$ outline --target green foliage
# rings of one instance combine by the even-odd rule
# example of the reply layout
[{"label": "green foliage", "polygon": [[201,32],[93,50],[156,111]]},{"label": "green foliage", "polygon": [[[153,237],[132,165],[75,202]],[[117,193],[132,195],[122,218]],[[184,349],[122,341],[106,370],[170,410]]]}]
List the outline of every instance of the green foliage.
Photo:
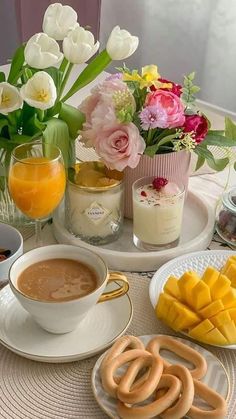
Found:
[{"label": "green foliage", "polygon": [[198,159],[196,167],[196,170],[199,169],[204,163],[206,159],[208,165],[214,170],[218,171],[222,171],[229,163],[229,159],[227,158],[215,159],[211,151],[209,150],[202,143],[196,147],[194,151],[198,155]]},{"label": "green foliage", "polygon": [[229,117],[225,117],[225,136],[232,140],[234,140],[234,144],[236,147],[236,125]]},{"label": "green foliage", "polygon": [[83,113],[78,109],[73,107],[70,105],[63,103],[62,102],[61,107],[59,114],[59,118],[66,122],[68,126],[70,136],[72,139],[76,139],[78,135],[78,131],[82,129],[82,126],[85,121],[85,117]]},{"label": "green foliage", "polygon": [[195,77],[195,72],[193,72],[188,75],[189,76],[184,76],[184,85],[182,89],[182,93],[181,98],[186,107],[189,108],[194,109],[195,107],[195,103],[196,99],[195,94],[199,92],[201,88],[195,85],[194,85],[193,81]]},{"label": "green foliage", "polygon": [[0,72],[0,82],[5,82],[6,79],[5,74],[4,72]]},{"label": "green foliage", "polygon": [[53,144],[59,147],[62,153],[63,159],[64,159],[64,163],[67,168],[74,163],[71,148],[71,143],[68,126],[65,122],[58,118],[52,118],[46,122],[46,128],[43,133],[44,140],[45,144]]},{"label": "green foliage", "polygon": [[75,82],[70,89],[63,98],[62,101],[64,102],[79,90],[88,84],[98,76],[111,62],[112,61],[105,48],[101,53],[96,56],[94,60],[90,62],[80,74]]},{"label": "green foliage", "polygon": [[22,68],[24,63],[24,53],[25,45],[21,45],[16,51],[13,57],[11,64],[9,75],[7,81],[12,84],[16,84],[22,72]]}]

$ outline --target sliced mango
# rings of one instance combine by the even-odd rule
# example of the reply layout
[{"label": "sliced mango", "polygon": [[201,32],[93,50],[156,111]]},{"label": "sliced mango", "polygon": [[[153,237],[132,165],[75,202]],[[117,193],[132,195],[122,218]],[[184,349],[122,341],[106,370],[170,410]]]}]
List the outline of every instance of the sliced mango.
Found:
[{"label": "sliced mango", "polygon": [[178,279],[175,277],[171,275],[168,279],[164,286],[164,292],[165,292],[176,298],[176,299],[181,300],[181,294],[178,285]]},{"label": "sliced mango", "polygon": [[234,264],[230,264],[228,268],[225,270],[224,275],[228,277],[231,282],[231,286],[236,287],[236,260]]},{"label": "sliced mango", "polygon": [[236,264],[236,256],[232,256],[234,255],[230,256],[227,260],[225,264],[221,270],[221,273],[224,274],[225,274],[225,273],[229,267],[231,265],[232,265]]},{"label": "sliced mango", "polygon": [[227,345],[228,343],[227,339],[224,336],[217,328],[215,328],[211,330],[206,334],[202,337],[202,341],[206,343],[212,344],[223,345]]},{"label": "sliced mango", "polygon": [[198,277],[197,273],[189,271],[190,272],[185,272],[178,281],[178,286],[183,300],[190,305],[192,305],[193,300],[191,294],[192,289],[197,285],[200,280],[199,275]]},{"label": "sliced mango", "polygon": [[236,289],[235,289],[231,287],[229,291],[223,296],[221,300],[226,310],[228,308],[235,307],[236,309]]},{"label": "sliced mango", "polygon": [[198,338],[205,335],[203,334],[205,334],[214,328],[214,326],[210,320],[209,319],[205,319],[196,326],[190,330],[188,334],[192,337],[195,338],[200,339]]},{"label": "sliced mango", "polygon": [[231,321],[231,318],[229,312],[226,310],[219,312],[218,314],[214,316],[209,319],[214,325],[215,326],[218,328],[225,323],[227,323]]},{"label": "sliced mango", "polygon": [[208,318],[212,317],[224,309],[224,306],[221,300],[215,300],[207,306],[200,310],[199,313],[203,318]]},{"label": "sliced mango", "polygon": [[197,311],[206,306],[210,304],[212,300],[211,299],[210,289],[207,284],[200,280],[193,288],[191,291],[192,295],[192,307]]},{"label": "sliced mango", "polygon": [[173,304],[175,312],[178,313],[178,317],[176,319],[174,323],[175,330],[184,330],[200,322],[201,318],[193,311],[189,308],[183,304],[179,302],[174,302]]},{"label": "sliced mango", "polygon": [[164,319],[167,318],[169,309],[171,304],[173,304],[173,302],[178,301],[167,293],[161,293],[159,297],[158,302],[155,309],[157,317],[160,319]]},{"label": "sliced mango", "polygon": [[236,322],[236,308],[230,308],[229,310],[228,308],[228,312],[229,314],[231,319],[234,320],[235,324]]},{"label": "sliced mango", "polygon": [[236,328],[235,324],[233,320],[232,320],[227,323],[223,324],[220,326],[219,327],[220,332],[225,336],[226,340],[228,340],[228,343],[235,343],[236,341]]},{"label": "sliced mango", "polygon": [[202,277],[202,281],[203,281],[211,288],[214,283],[217,279],[220,273],[219,272],[219,271],[214,268],[210,266],[206,268]]},{"label": "sliced mango", "polygon": [[225,275],[221,274],[219,276],[212,286],[210,290],[212,299],[213,300],[221,299],[230,289],[231,285],[231,282]]}]

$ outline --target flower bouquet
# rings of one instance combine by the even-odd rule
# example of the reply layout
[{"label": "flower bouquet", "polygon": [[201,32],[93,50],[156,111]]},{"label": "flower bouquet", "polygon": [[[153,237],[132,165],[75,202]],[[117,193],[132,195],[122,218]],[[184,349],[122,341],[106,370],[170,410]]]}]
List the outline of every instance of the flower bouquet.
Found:
[{"label": "flower bouquet", "polygon": [[[149,65],[142,68],[141,74],[136,70],[130,71],[127,67],[119,68],[119,72],[106,78],[104,82],[92,90],[91,95],[82,102],[80,109],[86,118],[81,132],[82,140],[87,147],[93,146],[98,155],[108,168],[123,171],[125,168],[126,189],[125,210],[126,216],[131,217],[132,208],[131,201],[131,188],[133,181],[142,176],[162,176],[170,180],[178,180],[187,186],[191,151],[198,155],[196,170],[200,168],[205,162],[213,169],[219,171],[224,169],[229,163],[229,158],[227,154],[228,147],[236,146],[236,126],[229,118],[225,118],[225,131],[212,131],[210,122],[197,106],[195,94],[201,89],[194,84],[194,72],[184,77],[182,86],[161,77],[156,65]],[[226,150],[223,158],[216,159],[213,152],[212,146],[216,146]]]},{"label": "flower bouquet", "polygon": [[[110,35],[105,49],[91,60],[91,57],[99,50],[99,41],[95,42],[93,34],[88,30],[80,26],[77,20],[77,13],[69,6],[62,6],[59,2],[51,5],[46,10],[43,21],[43,32],[33,35],[26,44],[21,45],[16,51],[11,62],[9,73],[0,72],[0,220],[6,212],[4,221],[12,221],[12,217],[8,219],[10,208],[10,198],[7,194],[6,179],[10,155],[13,148],[19,144],[26,143],[39,138],[46,143],[54,143],[61,149],[66,167],[73,165],[75,158],[75,141],[84,121],[84,117],[80,110],[66,103],[69,98],[93,80],[114,60],[123,60],[133,54],[138,45],[138,39],[125,30],[121,30],[117,25]],[[90,59],[89,63],[77,77],[75,81],[68,90],[67,82],[74,65],[86,63]]]}]

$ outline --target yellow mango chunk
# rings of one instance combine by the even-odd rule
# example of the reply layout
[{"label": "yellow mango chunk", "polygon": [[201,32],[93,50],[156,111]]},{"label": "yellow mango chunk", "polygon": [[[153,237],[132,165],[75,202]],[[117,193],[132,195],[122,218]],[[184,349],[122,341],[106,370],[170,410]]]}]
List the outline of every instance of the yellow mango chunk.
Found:
[{"label": "yellow mango chunk", "polygon": [[214,316],[209,319],[214,325],[215,326],[218,328],[222,325],[231,321],[231,318],[229,312],[226,310],[219,312],[218,314]]},{"label": "yellow mango chunk", "polygon": [[178,317],[176,319],[174,323],[175,330],[184,330],[200,322],[201,320],[199,316],[193,311],[189,308],[183,304],[179,302],[174,302],[173,304],[175,312],[178,313]]},{"label": "yellow mango chunk", "polygon": [[200,280],[193,288],[191,294],[192,292],[192,302],[191,304],[193,308],[197,311],[209,304],[210,304],[212,300],[211,299],[210,289],[207,284]]},{"label": "yellow mango chunk", "polygon": [[231,286],[236,287],[236,262],[235,260],[235,264],[230,264],[228,268],[225,270],[224,274],[231,282]]},{"label": "yellow mango chunk", "polygon": [[219,276],[212,286],[210,290],[212,299],[213,300],[221,299],[230,289],[231,285],[231,282],[225,275],[221,274]]},{"label": "yellow mango chunk", "polygon": [[200,280],[200,279],[196,272],[194,272],[188,271],[190,272],[185,272],[178,281],[178,284],[182,299],[190,305],[192,305],[192,297],[191,292],[194,286],[195,287],[197,285]]},{"label": "yellow mango chunk", "polygon": [[232,256],[234,255],[230,256],[227,260],[225,264],[221,270],[221,273],[224,274],[225,274],[225,273],[229,267],[231,265],[232,265],[236,264],[236,256]]},{"label": "yellow mango chunk", "polygon": [[159,319],[163,319],[167,318],[168,313],[171,303],[172,305],[174,301],[178,301],[167,293],[161,293],[158,300],[155,311],[157,316]]},{"label": "yellow mango chunk", "polygon": [[219,345],[227,345],[228,343],[227,339],[224,336],[217,328],[215,328],[211,330],[206,334],[202,337],[202,342]]},{"label": "yellow mango chunk", "polygon": [[178,316],[178,314],[174,305],[176,303],[174,303],[170,305],[169,310],[166,317],[163,319],[165,322],[167,324],[172,328],[175,330],[176,330],[175,326],[175,322]]},{"label": "yellow mango chunk", "polygon": [[202,276],[202,281],[206,283],[209,287],[210,289],[214,283],[217,279],[220,273],[219,272],[219,271],[214,268],[210,266],[208,267],[207,267],[203,275]]},{"label": "yellow mango chunk", "polygon": [[229,308],[234,307],[236,308],[236,289],[235,289],[231,287],[227,293],[221,298],[221,300],[223,304],[225,309]]},{"label": "yellow mango chunk", "polygon": [[181,294],[178,285],[178,279],[175,277],[171,275],[168,279],[164,286],[164,292],[165,292],[176,298],[176,299],[181,300]]},{"label": "yellow mango chunk", "polygon": [[212,317],[218,313],[219,312],[223,310],[224,310],[224,306],[221,300],[216,300],[214,301],[199,311],[199,314],[204,318],[208,318]]},{"label": "yellow mango chunk", "polygon": [[236,343],[236,328],[235,324],[233,320],[230,321],[230,322],[223,324],[219,327],[220,332],[224,335],[228,342],[229,343],[231,344]]},{"label": "yellow mango chunk", "polygon": [[188,333],[191,337],[199,339],[199,337],[203,336],[215,327],[209,319],[205,319],[196,326],[189,331]]},{"label": "yellow mango chunk", "polygon": [[236,322],[236,308],[230,308],[229,310],[228,308],[228,312],[229,314],[231,319],[235,322]]}]

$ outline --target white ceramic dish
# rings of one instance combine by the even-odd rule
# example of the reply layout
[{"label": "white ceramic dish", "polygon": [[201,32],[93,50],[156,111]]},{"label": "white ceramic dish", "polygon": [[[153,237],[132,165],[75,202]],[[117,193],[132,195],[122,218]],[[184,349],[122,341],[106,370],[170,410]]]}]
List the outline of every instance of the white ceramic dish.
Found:
[{"label": "white ceramic dish", "polygon": [[37,325],[31,317],[21,306],[11,291],[9,286],[5,286],[0,292],[0,343],[17,354],[36,361],[54,363],[59,363],[70,362],[88,358],[102,351],[108,347],[120,336],[125,332],[131,321],[133,313],[132,303],[128,294],[122,297],[96,305],[88,314],[81,324],[73,331],[69,333],[58,335],[52,334],[47,332]]},{"label": "white ceramic dish", "polygon": [[65,226],[65,218],[63,204],[56,212],[53,219],[53,229],[55,237],[59,243],[66,243],[85,247],[98,253],[107,263],[110,269],[126,271],[134,271],[143,272],[155,270],[164,263],[180,255],[193,251],[206,249],[211,241],[213,233],[215,218],[213,210],[203,198],[189,190],[185,204],[182,230],[181,234],[180,243],[177,247],[160,251],[142,251],[137,249],[134,245],[132,239],[132,220],[125,220],[123,232],[121,236],[116,242],[103,246],[96,247],[84,242],[70,233]]},{"label": "white ceramic dish", "polygon": [[0,284],[8,279],[9,270],[12,264],[18,257],[22,255],[23,251],[23,240],[22,236],[18,230],[13,227],[9,225],[4,223],[0,223],[0,248],[2,248],[11,250],[11,255],[5,260],[0,262]]},{"label": "white ceramic dish", "polygon": [[[179,338],[175,338],[195,349],[206,358],[208,370],[202,381],[220,394],[226,399],[228,398],[230,390],[229,378],[225,369],[221,362],[210,352],[195,343]],[[104,354],[100,356],[95,365],[92,374],[92,387],[95,398],[100,406],[110,418],[119,419],[116,409],[116,400],[109,396],[103,389],[100,377],[99,368]],[[188,365],[184,363],[184,360],[180,358],[173,353],[168,351],[164,351],[160,354],[166,359],[172,363],[180,363],[188,367]],[[153,335],[140,336],[140,338],[145,345],[155,336]],[[199,398],[194,401],[195,405],[204,409],[204,402]]]},{"label": "white ceramic dish", "polygon": [[[190,270],[195,271],[200,275],[203,273],[207,266],[212,266],[217,269],[221,269],[227,258],[231,255],[236,253],[232,251],[220,250],[212,250],[210,251],[206,251],[196,252],[181,256],[167,263],[158,270],[154,275],[150,283],[149,290],[149,296],[153,307],[155,308],[158,298],[163,289],[165,283],[169,276],[172,275],[176,276],[178,278],[186,271]],[[223,348],[232,349],[236,349],[236,343],[235,345],[219,346],[219,347]],[[219,345],[211,345],[213,346],[217,346]]]}]

